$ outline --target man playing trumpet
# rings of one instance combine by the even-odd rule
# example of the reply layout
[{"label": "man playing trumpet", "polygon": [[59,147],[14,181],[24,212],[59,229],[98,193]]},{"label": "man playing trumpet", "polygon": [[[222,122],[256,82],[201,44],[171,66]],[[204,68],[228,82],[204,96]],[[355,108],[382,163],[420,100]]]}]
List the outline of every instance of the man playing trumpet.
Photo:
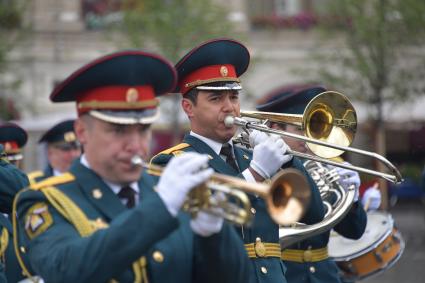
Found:
[{"label": "man playing trumpet", "polygon": [[101,57],[78,69],[55,88],[50,98],[54,102],[75,101],[79,117],[75,123],[75,131],[85,153],[72,164],[69,172],[34,184],[16,197],[15,206],[20,233],[15,251],[25,254],[25,270],[27,277],[34,273],[39,275],[47,282],[247,282],[250,266],[241,241],[234,231],[221,217],[211,216],[214,221],[213,225],[204,225],[206,217],[201,211],[194,220],[180,210],[189,191],[207,180],[212,173],[212,169],[205,169],[208,159],[206,155],[191,153],[177,157],[170,162],[160,178],[150,175],[132,162],[135,157],[147,158],[151,134],[150,126],[158,116],[157,97],[175,88],[175,69],[165,59],[152,54],[134,50],[118,52]]}]

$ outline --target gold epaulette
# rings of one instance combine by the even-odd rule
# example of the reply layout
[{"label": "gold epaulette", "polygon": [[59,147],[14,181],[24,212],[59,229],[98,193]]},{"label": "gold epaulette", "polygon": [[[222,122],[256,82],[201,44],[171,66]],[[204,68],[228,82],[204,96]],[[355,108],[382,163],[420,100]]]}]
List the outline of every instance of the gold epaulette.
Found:
[{"label": "gold epaulette", "polygon": [[165,154],[169,154],[178,155],[181,151],[181,150],[191,146],[190,145],[190,144],[185,143],[181,143],[175,146],[165,150],[157,154],[158,155]]},{"label": "gold epaulette", "polygon": [[29,188],[33,190],[40,190],[40,189],[45,187],[49,187],[70,182],[75,180],[75,177],[70,173],[65,173],[63,174],[58,176],[54,176],[43,180],[39,182],[32,184],[31,184]]},{"label": "gold epaulette", "polygon": [[36,183],[36,178],[38,178],[44,176],[44,172],[39,170],[38,171],[34,171],[27,174],[27,176],[29,180],[31,185],[35,183]]},{"label": "gold epaulette", "polygon": [[168,155],[172,154],[175,156],[176,156],[183,153],[182,149],[184,149],[191,146],[190,145],[190,144],[185,143],[181,143],[175,146],[160,152],[151,158],[150,162],[152,165],[152,162],[157,156],[162,155]]}]

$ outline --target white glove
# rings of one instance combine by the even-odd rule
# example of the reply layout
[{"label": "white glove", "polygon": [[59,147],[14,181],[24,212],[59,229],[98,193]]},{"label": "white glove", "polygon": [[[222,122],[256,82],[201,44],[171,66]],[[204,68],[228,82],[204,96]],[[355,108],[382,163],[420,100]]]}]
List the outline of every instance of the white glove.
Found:
[{"label": "white glove", "polygon": [[249,142],[251,146],[251,148],[253,148],[260,143],[265,141],[269,136],[265,133],[257,130],[252,130],[249,135]]},{"label": "white glove", "polygon": [[213,172],[213,168],[201,169],[207,167],[208,160],[208,156],[199,154],[200,153],[188,152],[173,158],[171,160],[165,168],[159,181],[156,190],[170,213],[174,216],[176,216],[179,210],[185,201],[187,193],[193,188],[209,179],[209,178]]},{"label": "white glove", "polygon": [[[194,233],[204,237],[208,237],[221,231],[221,229],[223,226],[223,217],[217,216],[213,214],[203,211],[199,211],[195,218],[190,221],[190,226]],[[223,201],[227,198],[221,193],[219,192],[211,196],[211,202],[218,203]],[[222,212],[222,208],[214,208],[217,212]]]},{"label": "white glove", "polygon": [[250,167],[265,179],[268,179],[276,173],[278,169],[282,167],[282,165],[288,162],[292,159],[292,155],[286,154],[286,153],[289,148],[282,138],[274,135],[270,135],[263,141],[254,147],[253,154],[253,158],[250,164]]},{"label": "white glove", "polygon": [[375,186],[370,187],[365,191],[362,199],[362,203],[366,210],[371,211],[377,210],[379,207],[381,203],[381,193],[379,189],[377,189],[377,185],[373,185]]},{"label": "white glove", "polygon": [[[359,174],[355,171],[339,167],[336,167],[336,171],[340,176],[340,184],[344,187],[342,188],[347,189],[351,186],[354,186],[355,190],[355,194],[354,199],[355,203],[359,198],[359,189],[361,181],[360,178]],[[344,164],[349,164],[348,162],[344,162]]]}]

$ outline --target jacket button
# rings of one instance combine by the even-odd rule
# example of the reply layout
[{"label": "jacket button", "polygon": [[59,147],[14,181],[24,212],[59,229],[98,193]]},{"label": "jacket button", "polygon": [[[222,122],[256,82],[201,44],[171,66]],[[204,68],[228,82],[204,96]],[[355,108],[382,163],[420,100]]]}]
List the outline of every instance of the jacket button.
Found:
[{"label": "jacket button", "polygon": [[255,214],[256,213],[256,209],[252,207],[251,209],[250,209],[252,214]]},{"label": "jacket button", "polygon": [[261,267],[261,271],[263,274],[267,274],[267,272],[268,272],[266,267],[262,266],[264,267]]},{"label": "jacket button", "polygon": [[164,261],[164,257],[162,253],[159,251],[154,251],[152,255],[153,258],[155,262],[162,263]]},{"label": "jacket button", "polygon": [[311,273],[315,273],[315,267],[314,266],[310,266],[309,270]]}]

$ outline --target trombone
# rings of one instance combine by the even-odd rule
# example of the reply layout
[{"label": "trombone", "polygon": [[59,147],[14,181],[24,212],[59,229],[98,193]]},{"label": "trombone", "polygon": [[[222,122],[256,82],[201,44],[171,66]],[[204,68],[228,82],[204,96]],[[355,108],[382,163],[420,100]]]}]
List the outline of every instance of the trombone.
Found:
[{"label": "trombone", "polygon": [[[252,221],[251,203],[246,193],[254,194],[263,198],[266,202],[268,211],[272,219],[279,225],[287,225],[298,221],[304,213],[309,203],[311,194],[306,177],[296,169],[291,168],[283,170],[272,179],[270,184],[260,183],[250,183],[238,178],[216,173],[212,175],[208,181],[196,187],[189,193],[182,209],[188,212],[194,217],[200,210],[215,215],[220,216],[233,223],[241,225],[248,224]],[[140,166],[147,169],[149,174],[160,176],[162,173],[163,167],[145,163],[140,156],[134,156],[131,161],[134,166]],[[213,196],[215,192],[222,192],[226,198],[222,200]]]},{"label": "trombone", "polygon": [[[224,122],[227,127],[231,127],[235,125],[241,127],[246,131],[249,129],[254,129],[265,132],[297,139],[305,141],[310,149],[316,156],[288,149],[287,152],[295,156],[352,170],[380,177],[394,183],[399,183],[403,180],[401,175],[397,168],[389,161],[384,157],[376,153],[349,147],[353,141],[357,126],[357,120],[354,108],[348,99],[343,95],[337,92],[331,91],[326,91],[318,95],[311,100],[306,107],[302,115],[294,114],[283,114],[270,112],[252,111],[241,111],[240,117],[226,116]],[[340,155],[346,151],[356,153],[373,158],[383,163],[389,170],[391,174],[330,160],[329,159]],[[272,129],[266,125],[249,121],[241,117],[246,117],[273,122],[291,124],[301,126],[304,131],[306,136],[299,135],[279,130]],[[241,141],[246,144],[246,141]]]}]

